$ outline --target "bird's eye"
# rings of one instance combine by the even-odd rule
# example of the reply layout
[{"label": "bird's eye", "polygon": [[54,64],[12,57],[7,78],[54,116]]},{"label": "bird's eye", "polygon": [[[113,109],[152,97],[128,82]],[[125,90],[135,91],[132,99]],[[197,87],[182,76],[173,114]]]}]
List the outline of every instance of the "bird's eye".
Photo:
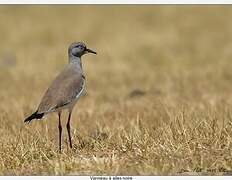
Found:
[{"label": "bird's eye", "polygon": [[83,46],[79,45],[76,47],[82,50],[83,48]]}]

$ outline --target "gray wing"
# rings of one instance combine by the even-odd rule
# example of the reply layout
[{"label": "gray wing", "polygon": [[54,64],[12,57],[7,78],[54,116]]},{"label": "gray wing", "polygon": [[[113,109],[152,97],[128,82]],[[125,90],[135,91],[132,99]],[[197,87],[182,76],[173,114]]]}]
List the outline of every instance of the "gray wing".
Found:
[{"label": "gray wing", "polygon": [[81,69],[78,69],[69,65],[56,77],[56,78],[52,83],[45,93],[38,108],[38,113],[45,113],[54,111],[61,107],[66,105],[70,103],[76,99],[80,95],[83,90],[84,86],[84,77],[82,73]]}]

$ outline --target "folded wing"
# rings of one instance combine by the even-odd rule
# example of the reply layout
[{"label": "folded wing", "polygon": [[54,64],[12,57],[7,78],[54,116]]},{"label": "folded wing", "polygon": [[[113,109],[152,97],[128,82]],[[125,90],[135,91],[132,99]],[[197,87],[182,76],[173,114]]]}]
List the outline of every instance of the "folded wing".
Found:
[{"label": "folded wing", "polygon": [[45,93],[40,104],[38,108],[38,113],[46,113],[55,111],[59,108],[68,104],[75,100],[77,96],[79,96],[82,91],[83,91],[84,81],[84,77],[82,73],[82,70],[70,65],[68,65],[55,79]]}]

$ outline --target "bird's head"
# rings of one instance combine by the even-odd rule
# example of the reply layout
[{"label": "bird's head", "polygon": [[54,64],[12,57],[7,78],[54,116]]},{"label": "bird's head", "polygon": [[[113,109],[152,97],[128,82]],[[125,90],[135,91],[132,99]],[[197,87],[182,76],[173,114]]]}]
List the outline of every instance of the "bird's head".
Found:
[{"label": "bird's head", "polygon": [[70,45],[68,51],[70,57],[70,55],[72,56],[79,57],[79,58],[83,55],[89,53],[97,54],[96,52],[92,50],[87,48],[85,44],[82,42],[75,42]]}]

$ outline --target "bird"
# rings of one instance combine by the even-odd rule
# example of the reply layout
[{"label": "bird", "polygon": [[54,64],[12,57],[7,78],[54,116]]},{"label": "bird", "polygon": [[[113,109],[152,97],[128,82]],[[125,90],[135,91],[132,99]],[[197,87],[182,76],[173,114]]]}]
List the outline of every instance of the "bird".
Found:
[{"label": "bird", "polygon": [[68,134],[70,148],[72,148],[72,142],[70,130],[70,124],[72,112],[74,107],[76,103],[80,97],[85,87],[85,76],[82,68],[82,64],[81,57],[88,53],[98,54],[92,50],[87,48],[83,42],[73,42],[68,49],[68,63],[60,74],[58,74],[44,94],[38,107],[37,110],[24,120],[25,123],[30,123],[34,119],[38,120],[42,118],[46,115],[55,111],[58,115],[58,119],[59,139],[59,150],[61,153],[61,139],[62,135],[61,114],[64,109],[68,110],[68,118],[66,126]]}]

